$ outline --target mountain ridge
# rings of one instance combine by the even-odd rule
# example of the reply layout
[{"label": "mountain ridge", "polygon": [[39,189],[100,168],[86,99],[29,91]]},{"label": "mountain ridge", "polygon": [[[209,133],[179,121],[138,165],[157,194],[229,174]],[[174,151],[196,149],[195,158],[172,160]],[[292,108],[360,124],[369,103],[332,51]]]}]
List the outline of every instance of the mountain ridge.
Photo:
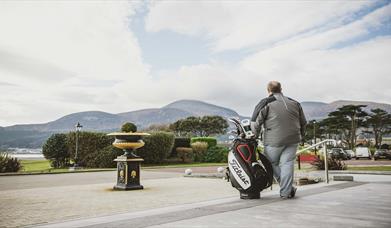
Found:
[{"label": "mountain ridge", "polygon": [[[79,122],[83,125],[83,130],[88,131],[99,131],[106,132],[115,130],[119,130],[120,126],[125,122],[135,122],[140,129],[144,129],[152,124],[166,124],[174,122],[179,119],[185,118],[189,116],[218,115],[222,116],[226,118],[230,117],[249,118],[249,117],[242,116],[232,109],[202,101],[185,99],[175,101],[159,108],[151,108],[118,113],[116,114],[100,111],[86,111],[69,114],[55,120],[46,123],[34,124],[19,124],[6,127],[0,127],[0,147],[9,147],[18,146],[18,142],[29,139],[27,146],[32,148],[41,146],[45,137],[55,132],[66,132],[73,131],[76,123]],[[339,107],[349,104],[364,104],[368,106],[363,109],[368,112],[374,108],[380,108],[391,113],[391,104],[382,103],[359,101],[339,100],[329,103],[310,101],[301,102],[305,114],[308,120],[325,118],[329,112],[334,111]],[[34,135],[39,136],[35,141]]]}]

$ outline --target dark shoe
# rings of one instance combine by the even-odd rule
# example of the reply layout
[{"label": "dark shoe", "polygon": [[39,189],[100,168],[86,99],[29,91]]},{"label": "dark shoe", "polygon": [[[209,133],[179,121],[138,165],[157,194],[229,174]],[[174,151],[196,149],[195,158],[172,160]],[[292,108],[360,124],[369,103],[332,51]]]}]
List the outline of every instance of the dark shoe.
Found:
[{"label": "dark shoe", "polygon": [[281,199],[285,199],[283,200],[287,199],[290,199],[295,197],[295,195],[297,188],[296,187],[292,187],[291,193],[287,196],[284,196],[280,195]]},{"label": "dark shoe", "polygon": [[297,190],[297,188],[292,186],[292,190],[291,191],[290,196],[287,197],[289,198],[294,198]]}]

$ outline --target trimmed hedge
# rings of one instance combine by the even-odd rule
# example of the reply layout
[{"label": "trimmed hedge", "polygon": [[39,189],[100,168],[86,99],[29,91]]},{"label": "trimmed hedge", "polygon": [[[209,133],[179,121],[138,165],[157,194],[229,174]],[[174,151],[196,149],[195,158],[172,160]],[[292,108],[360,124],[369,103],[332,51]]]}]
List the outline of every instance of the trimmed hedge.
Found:
[{"label": "trimmed hedge", "polygon": [[197,142],[206,142],[208,144],[208,148],[209,148],[213,147],[217,145],[217,141],[216,138],[210,137],[194,137],[192,138],[191,139],[191,144]]},{"label": "trimmed hedge", "polygon": [[0,153],[0,173],[11,172],[17,172],[20,170],[21,166],[21,165],[20,161],[16,158],[10,156],[6,153]]},{"label": "trimmed hedge", "polygon": [[194,158],[193,150],[192,148],[182,147],[178,147],[176,150],[179,158],[183,161],[181,162],[188,163],[193,162],[193,156]]},{"label": "trimmed hedge", "polygon": [[[78,164],[81,166],[86,166],[89,161],[91,155],[99,151],[108,146],[112,145],[114,138],[105,134],[107,133],[89,132],[84,131],[79,133],[78,158]],[[76,132],[70,132],[67,137],[68,141],[69,149],[70,156],[72,160],[75,158],[76,136]]]},{"label": "trimmed hedge", "polygon": [[137,149],[136,152],[139,155],[144,159],[145,163],[154,163],[152,164],[162,163],[169,155],[172,149],[174,142],[174,135],[173,133],[161,132],[155,132],[148,136],[144,137],[143,139],[145,143],[144,147]]},{"label": "trimmed hedge", "polygon": [[206,162],[227,162],[228,158],[228,155],[229,149],[226,147],[219,146],[209,147],[208,149],[205,156],[203,161]]},{"label": "trimmed hedge", "polygon": [[86,161],[87,159],[86,167],[91,168],[115,168],[117,163],[113,160],[124,153],[124,151],[113,146],[110,145],[94,153],[89,154],[88,153]]},{"label": "trimmed hedge", "polygon": [[194,157],[194,161],[200,162],[204,160],[205,158],[206,153],[208,148],[208,144],[205,142],[195,142],[191,144],[191,148],[193,149]]},{"label": "trimmed hedge", "polygon": [[188,137],[175,137],[174,142],[173,149],[172,147],[171,153],[169,157],[177,157],[177,153],[176,148],[181,147],[185,147],[189,148],[190,146],[190,138]]}]

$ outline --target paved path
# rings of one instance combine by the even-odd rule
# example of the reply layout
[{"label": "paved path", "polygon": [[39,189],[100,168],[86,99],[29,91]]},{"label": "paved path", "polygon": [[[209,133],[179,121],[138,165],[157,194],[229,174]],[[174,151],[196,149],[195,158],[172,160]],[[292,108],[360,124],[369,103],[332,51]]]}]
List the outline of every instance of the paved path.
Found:
[{"label": "paved path", "polygon": [[391,227],[391,198],[389,194],[391,187],[391,183],[374,183],[342,182],[329,185],[321,184],[303,187],[299,192],[295,200],[280,200],[276,191],[263,194],[261,200],[240,200],[237,196],[197,203],[167,207],[143,211],[126,213],[109,216],[99,217],[46,225],[41,227],[92,227],[96,228],[105,227],[126,227],[139,228],[143,227],[156,228],[190,228],[209,227],[213,228],[262,227],[380,227]]},{"label": "paved path", "polygon": [[[71,173],[50,174],[30,175],[6,176],[0,176],[0,191],[4,190],[21,189],[41,188],[46,187],[54,187],[76,185],[85,185],[106,183],[115,182],[116,178],[116,171],[103,171],[101,172],[93,172]],[[141,173],[141,177],[143,180],[152,179],[168,178],[173,177],[178,177],[182,175],[179,173],[161,172],[158,170],[152,170],[150,171],[146,171]]]},{"label": "paved path", "polygon": [[[239,222],[247,220],[262,224],[266,220],[285,227],[286,221],[296,226],[295,222],[303,220],[303,227],[312,227],[322,225],[321,221],[332,218],[336,215],[338,223],[328,223],[332,227],[338,225],[352,227],[351,222],[358,219],[365,225],[375,227],[391,227],[388,217],[383,214],[391,214],[391,198],[389,194],[391,190],[391,175],[384,176],[380,175],[355,175],[355,180],[377,182],[366,184],[351,182],[346,183],[332,182],[329,186],[324,183],[300,187],[298,194],[299,198],[295,200],[281,201],[278,195],[278,188],[274,187],[273,192],[268,189],[262,192],[262,200],[244,201],[238,199],[238,192],[222,179],[195,178],[184,178],[181,173],[173,172],[162,172],[158,170],[142,170],[142,183],[146,189],[138,191],[112,191],[115,178],[115,172],[108,172],[0,177],[0,227],[30,226],[48,224],[59,227],[81,227],[85,226],[108,227],[147,227],[151,226],[166,227],[235,227],[252,227],[252,224],[242,223],[237,226]],[[347,213],[346,217],[341,218],[341,212]],[[283,214],[277,216],[279,211]]]},{"label": "paved path", "polygon": [[111,172],[67,174],[0,177],[0,227],[11,227],[37,224],[89,217],[101,216],[132,211],[138,211],[169,206],[212,200],[236,195],[236,191],[226,181],[219,179],[193,178],[185,178],[177,173],[160,173],[144,170],[142,174],[142,183],[146,189],[138,191],[112,191],[115,178]]}]

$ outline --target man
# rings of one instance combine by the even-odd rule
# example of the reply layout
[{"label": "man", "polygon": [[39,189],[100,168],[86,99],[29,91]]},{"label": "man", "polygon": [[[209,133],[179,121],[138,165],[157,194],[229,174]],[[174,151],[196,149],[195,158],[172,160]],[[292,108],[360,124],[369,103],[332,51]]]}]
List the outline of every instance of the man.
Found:
[{"label": "man", "polygon": [[255,109],[251,119],[251,127],[254,134],[258,137],[262,130],[262,136],[264,147],[264,154],[271,162],[273,167],[274,177],[280,185],[280,196],[285,199],[291,198],[295,197],[296,189],[293,185],[294,171],[294,163],[296,156],[296,152],[298,145],[303,139],[305,132],[306,120],[300,103],[290,98],[286,97],[282,94],[281,84],[276,81],[270,81],[267,86],[269,96],[259,102]]}]

